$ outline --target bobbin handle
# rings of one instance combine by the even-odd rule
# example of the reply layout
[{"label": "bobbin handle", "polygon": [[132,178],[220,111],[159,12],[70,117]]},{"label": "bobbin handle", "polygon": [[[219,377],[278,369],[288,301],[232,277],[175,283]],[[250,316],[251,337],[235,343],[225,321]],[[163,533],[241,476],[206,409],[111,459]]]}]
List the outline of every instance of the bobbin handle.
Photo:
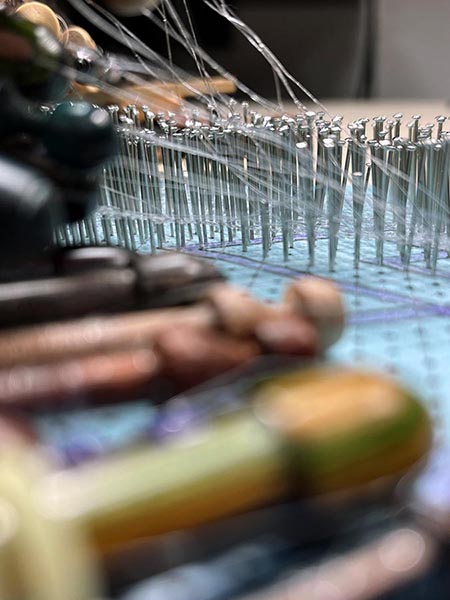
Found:
[{"label": "bobbin handle", "polygon": [[[337,286],[332,282],[321,278],[311,277],[303,277],[290,284],[285,293],[281,304],[261,303],[243,290],[224,284],[212,287],[206,297],[214,308],[221,326],[232,335],[243,337],[253,335],[276,338],[277,327],[287,335],[289,325],[293,331],[301,324],[304,336],[308,337],[313,334],[305,329],[308,323],[317,331],[319,349],[323,351],[334,343],[341,337],[345,323],[345,310],[341,294]],[[273,324],[270,331],[263,326],[268,323]],[[302,333],[298,330],[298,337],[302,338]]]},{"label": "bobbin handle", "polygon": [[58,40],[62,41],[63,35],[61,24],[56,13],[48,6],[40,2],[30,1],[32,2],[26,2],[18,7],[16,10],[16,14],[22,18],[36,25],[40,25],[49,29]]},{"label": "bobbin handle", "polygon": [[[301,311],[301,305],[297,302],[293,310],[289,303],[278,305],[263,304],[238,290],[220,285],[211,287],[204,302],[189,308],[163,309],[122,314],[109,317],[85,319],[47,325],[45,328],[36,326],[0,333],[0,366],[6,367],[18,364],[30,364],[80,356],[151,343],[160,335],[171,327],[182,326],[204,329],[219,329],[236,338],[256,338],[269,352],[278,353],[280,338],[271,347],[269,339],[276,340],[276,327],[281,327],[290,335],[289,324],[299,332],[293,339],[301,345],[293,348],[291,353],[302,355],[301,344],[308,348],[307,356],[312,354],[317,344],[322,350],[341,333],[344,319],[343,306],[337,291],[332,290],[333,301],[329,304],[330,315],[319,307],[310,306],[310,312],[305,316]],[[336,328],[331,333],[326,329],[329,322]],[[324,342],[317,338],[317,331],[325,337]],[[318,298],[319,285],[314,290]],[[298,288],[292,298],[298,298]],[[272,332],[266,330],[271,322]],[[329,285],[321,280],[320,285]]]},{"label": "bobbin handle", "polygon": [[294,282],[288,287],[284,295],[284,302],[296,313],[303,316],[317,328],[321,350],[324,350],[338,341],[342,335],[345,325],[345,308],[342,295],[336,284],[329,280],[315,277],[305,277]]}]

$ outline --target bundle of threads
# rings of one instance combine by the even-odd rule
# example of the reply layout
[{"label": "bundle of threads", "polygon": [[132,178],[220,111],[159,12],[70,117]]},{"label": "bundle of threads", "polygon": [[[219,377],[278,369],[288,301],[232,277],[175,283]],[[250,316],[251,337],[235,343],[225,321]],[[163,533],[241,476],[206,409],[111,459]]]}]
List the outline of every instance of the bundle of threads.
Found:
[{"label": "bundle of threads", "polygon": [[[443,131],[444,117],[437,117],[436,132],[432,123],[420,126],[420,117],[414,116],[408,127],[408,138],[401,137],[401,114],[389,119],[380,116],[373,121],[373,140],[367,132],[368,118],[349,123],[350,137],[346,137],[341,118],[327,120],[323,113],[308,112],[297,116],[267,117],[250,111],[245,103],[240,114],[235,102],[227,118],[222,118],[214,112],[209,124],[192,120],[179,127],[173,115],[154,114],[146,107],[130,106],[121,112],[117,106],[110,106],[109,111],[120,136],[121,150],[119,158],[105,167],[101,195],[101,206],[90,222],[86,221],[60,229],[57,235],[60,244],[104,242],[149,249],[239,245],[244,252],[253,244],[260,242],[263,256],[267,258],[274,243],[282,243],[284,260],[288,260],[291,248],[305,240],[310,264],[314,265],[316,239],[328,238],[328,264],[332,271],[338,259],[339,239],[353,239],[354,261],[356,268],[361,259],[374,258],[379,265],[385,260],[385,242],[392,242],[403,265],[408,268],[412,256],[420,249],[427,267],[436,269],[438,258],[447,255],[450,226],[449,191],[449,134]],[[374,240],[372,246],[361,244],[361,238]]]}]

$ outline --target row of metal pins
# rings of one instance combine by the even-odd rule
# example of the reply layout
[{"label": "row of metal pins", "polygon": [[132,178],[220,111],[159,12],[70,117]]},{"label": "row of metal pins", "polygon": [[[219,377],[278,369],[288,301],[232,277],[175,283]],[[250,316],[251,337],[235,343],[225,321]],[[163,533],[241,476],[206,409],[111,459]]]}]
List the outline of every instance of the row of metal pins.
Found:
[{"label": "row of metal pins", "polygon": [[[407,268],[419,249],[428,268],[435,269],[441,251],[448,252],[450,241],[450,200],[449,195],[450,134],[443,130],[446,117],[438,116],[435,124],[421,125],[417,114],[407,125],[408,137],[402,137],[402,115],[375,118],[372,123],[373,135],[367,133],[369,119],[360,119],[343,128],[342,118],[326,119],[324,114],[311,112],[293,116],[265,117],[233,102],[227,115],[221,116],[212,109],[210,123],[200,122],[195,114],[184,126],[179,126],[172,114],[154,114],[146,107],[129,106],[122,112],[114,105],[108,109],[119,134],[121,155],[104,169],[99,211],[93,217],[58,230],[56,237],[59,243],[67,245],[85,243],[118,243],[134,249],[148,246],[152,252],[164,247],[183,248],[191,244],[201,248],[211,245],[240,244],[244,253],[254,243],[261,243],[263,256],[267,258],[274,243],[281,242],[284,261],[288,259],[296,240],[305,240],[309,264],[314,265],[317,236],[328,237],[328,260],[331,271],[336,266],[340,236],[353,236],[355,268],[364,260],[372,260],[365,237],[373,238],[375,261],[381,265],[385,260],[386,240],[395,241],[401,261]],[[367,199],[372,201],[372,211],[368,210]]]}]

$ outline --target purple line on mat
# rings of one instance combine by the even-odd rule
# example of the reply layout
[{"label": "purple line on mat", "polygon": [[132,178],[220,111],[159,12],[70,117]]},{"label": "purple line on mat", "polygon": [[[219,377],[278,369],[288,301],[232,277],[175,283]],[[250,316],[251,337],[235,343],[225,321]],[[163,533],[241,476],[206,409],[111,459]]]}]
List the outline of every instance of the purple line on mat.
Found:
[{"label": "purple line on mat", "polygon": [[[361,313],[352,312],[348,320],[353,324],[362,323],[395,321],[428,316],[450,316],[450,306],[414,301],[410,297],[399,294],[377,290],[363,286],[350,284],[335,279],[344,291],[351,293],[358,293],[384,301],[406,304],[403,308],[391,309],[382,308],[377,311]],[[245,257],[218,252],[213,252],[196,249],[190,252],[207,258],[216,259],[249,267],[257,264],[262,271],[291,277],[301,275],[307,275],[307,272],[256,261]]]},{"label": "purple line on mat", "polygon": [[[405,272],[423,275],[430,277],[435,277],[437,273],[430,268],[425,267],[421,267],[416,264],[412,267],[413,263],[423,262],[423,257],[419,257],[414,260],[411,260],[410,265],[406,271],[405,267],[399,258],[388,259],[384,261],[384,266]],[[450,273],[440,270],[439,271],[439,278],[450,279]],[[360,262],[373,266],[377,266],[376,260],[363,260]],[[448,252],[440,252],[439,258],[448,259]]]},{"label": "purple line on mat", "polygon": [[[212,252],[197,249],[190,252],[197,254],[206,258],[217,259],[227,262],[238,264],[242,266],[252,267],[256,263],[261,270],[275,274],[292,277],[300,275],[309,275],[310,273],[306,271],[297,270],[289,267],[280,266],[268,263],[264,263],[248,258],[240,256],[235,256],[227,253],[217,252]],[[345,291],[351,293],[361,293],[384,301],[397,302],[412,304],[413,302],[410,297],[404,295],[378,290],[364,286],[351,284],[336,279],[332,279]]]},{"label": "purple line on mat", "polygon": [[414,318],[423,318],[433,316],[450,316],[450,309],[444,307],[424,306],[418,307],[408,307],[392,309],[381,309],[378,311],[370,311],[358,313],[351,313],[348,319],[349,323],[354,325],[361,324],[407,320]]},{"label": "purple line on mat", "polygon": [[[186,244],[183,249],[190,252],[198,250],[201,251],[208,251],[208,249],[220,248],[229,247],[238,247],[242,246],[242,240],[235,240],[237,241],[229,242],[218,241],[216,242],[209,242],[201,249],[198,243]],[[298,234],[292,237],[294,241],[303,241],[307,240],[307,234]],[[255,238],[249,242],[249,245],[252,246],[262,245],[262,238]],[[284,237],[280,236],[276,236],[271,239],[272,243],[282,242]],[[319,240],[329,239],[327,235],[319,235],[314,239]]]}]

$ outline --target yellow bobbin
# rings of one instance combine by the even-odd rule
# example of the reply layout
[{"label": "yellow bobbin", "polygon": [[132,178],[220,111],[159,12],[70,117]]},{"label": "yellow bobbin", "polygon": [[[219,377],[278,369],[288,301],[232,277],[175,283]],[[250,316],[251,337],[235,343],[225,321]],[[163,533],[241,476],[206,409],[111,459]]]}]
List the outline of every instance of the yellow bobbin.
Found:
[{"label": "yellow bobbin", "polygon": [[43,476],[46,468],[38,455],[25,448],[17,446],[2,450],[0,465],[0,593],[5,592],[2,598],[20,597],[26,600],[89,600],[99,597],[101,586],[98,567],[93,555],[89,550],[82,531],[68,520],[62,521],[55,520],[50,512],[46,510],[46,504],[33,489],[37,479]]}]

